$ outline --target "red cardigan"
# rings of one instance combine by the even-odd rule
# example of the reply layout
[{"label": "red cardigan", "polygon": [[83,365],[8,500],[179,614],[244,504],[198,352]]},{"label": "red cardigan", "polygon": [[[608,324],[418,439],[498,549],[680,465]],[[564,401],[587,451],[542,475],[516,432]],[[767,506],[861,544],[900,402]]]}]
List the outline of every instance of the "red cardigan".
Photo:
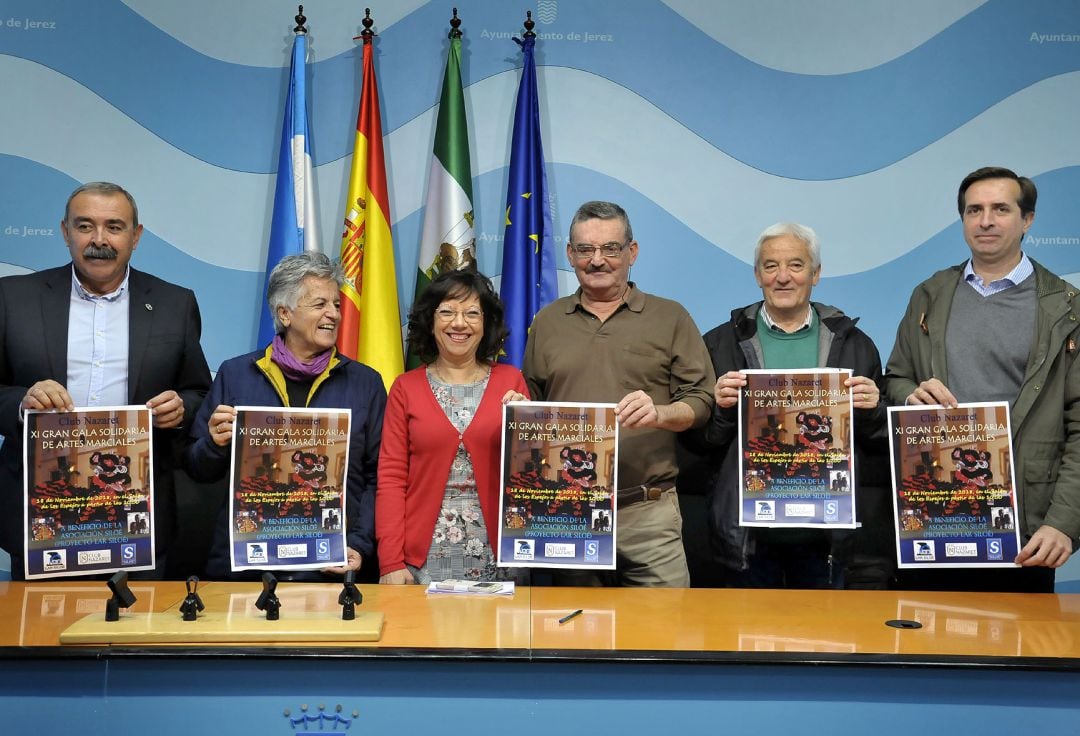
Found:
[{"label": "red cardigan", "polygon": [[502,416],[501,397],[510,389],[528,396],[524,378],[514,366],[495,364],[492,369],[488,384],[475,415],[462,437],[451,423],[429,387],[425,366],[401,374],[391,387],[384,416],[378,473],[375,515],[380,571],[382,575],[405,568],[405,563],[419,568],[426,562],[451,466],[461,439],[473,463],[481,510],[492,546],[497,546]]}]

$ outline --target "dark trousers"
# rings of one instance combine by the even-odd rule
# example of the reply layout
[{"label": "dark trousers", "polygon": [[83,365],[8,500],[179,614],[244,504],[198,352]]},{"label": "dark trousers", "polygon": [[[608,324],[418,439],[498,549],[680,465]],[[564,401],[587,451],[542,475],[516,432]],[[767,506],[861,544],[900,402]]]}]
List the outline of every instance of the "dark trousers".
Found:
[{"label": "dark trousers", "polygon": [[812,538],[805,541],[787,542],[757,538],[754,551],[750,556],[748,569],[730,576],[729,587],[752,588],[821,589],[843,588],[842,566],[835,561],[830,553],[830,540],[826,534],[811,532]]}]

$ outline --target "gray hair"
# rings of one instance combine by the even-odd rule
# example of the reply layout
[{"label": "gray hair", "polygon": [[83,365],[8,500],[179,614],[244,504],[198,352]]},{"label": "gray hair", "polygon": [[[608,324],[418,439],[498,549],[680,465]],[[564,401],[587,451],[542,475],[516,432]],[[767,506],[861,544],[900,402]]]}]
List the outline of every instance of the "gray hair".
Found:
[{"label": "gray hair", "polygon": [[818,237],[813,229],[808,226],[796,223],[777,223],[765,229],[759,237],[754,250],[754,268],[757,269],[759,265],[762,246],[767,240],[787,235],[795,237],[805,244],[809,252],[812,269],[816,270],[820,265],[820,246]]},{"label": "gray hair", "polygon": [[308,277],[334,280],[340,289],[344,282],[344,272],[338,260],[331,261],[326,255],[320,252],[306,252],[284,257],[272,270],[267,285],[267,301],[274,320],[275,332],[279,334],[283,333],[285,328],[278,315],[278,307],[285,307],[291,310],[296,310],[303,282]]},{"label": "gray hair", "polygon": [[633,238],[632,228],[626,211],[619,205],[611,202],[601,201],[588,201],[581,205],[575,213],[570,224],[569,233],[572,237],[573,228],[583,222],[594,219],[610,220],[615,219],[621,220],[624,226],[625,242],[629,243]]},{"label": "gray hair", "polygon": [[75,189],[68,198],[65,206],[64,221],[69,222],[71,203],[75,197],[83,193],[89,193],[109,196],[117,194],[123,195],[131,207],[133,215],[132,227],[137,228],[139,224],[138,209],[133,196],[121,186],[110,182],[88,182]]}]

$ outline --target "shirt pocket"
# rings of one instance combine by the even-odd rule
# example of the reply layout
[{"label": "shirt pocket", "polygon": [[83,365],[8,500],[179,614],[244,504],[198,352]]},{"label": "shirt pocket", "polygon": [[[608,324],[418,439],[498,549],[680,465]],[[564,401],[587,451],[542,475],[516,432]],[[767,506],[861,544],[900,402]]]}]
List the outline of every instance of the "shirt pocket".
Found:
[{"label": "shirt pocket", "polygon": [[620,373],[623,388],[628,391],[643,390],[657,401],[661,398],[665,404],[669,398],[670,358],[665,347],[642,342],[623,347],[620,355],[621,365],[614,368]]}]

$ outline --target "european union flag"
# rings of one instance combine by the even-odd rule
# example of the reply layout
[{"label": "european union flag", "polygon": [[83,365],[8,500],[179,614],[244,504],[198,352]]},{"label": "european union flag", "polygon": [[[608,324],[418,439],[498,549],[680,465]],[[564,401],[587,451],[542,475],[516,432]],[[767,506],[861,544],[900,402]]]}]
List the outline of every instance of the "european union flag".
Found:
[{"label": "european union flag", "polygon": [[535,313],[558,296],[551,218],[540,126],[534,53],[535,36],[528,32],[523,39],[513,39],[524,51],[524,64],[517,97],[511,148],[501,283],[501,297],[505,306],[506,325],[510,331],[502,361],[520,368],[530,326]]}]

